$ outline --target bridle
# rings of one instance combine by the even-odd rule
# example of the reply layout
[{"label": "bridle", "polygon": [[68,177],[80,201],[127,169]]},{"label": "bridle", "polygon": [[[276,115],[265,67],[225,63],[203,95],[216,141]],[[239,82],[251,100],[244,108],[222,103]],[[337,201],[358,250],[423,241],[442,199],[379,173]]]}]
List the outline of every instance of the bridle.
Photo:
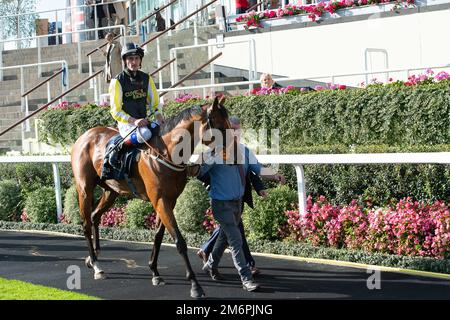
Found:
[{"label": "bridle", "polygon": [[[139,134],[144,142],[144,143],[148,148],[147,150],[143,150],[144,154],[145,154],[155,161],[156,161],[170,169],[174,171],[181,172],[185,171],[192,164],[176,164],[170,159],[161,154],[158,150],[151,146],[141,135],[139,130],[136,130],[137,134]],[[213,127],[212,122],[211,110],[207,109],[206,129],[203,135],[205,135],[208,130],[217,129]],[[230,129],[231,128],[231,124],[227,118],[226,123]],[[149,151],[151,151],[157,155],[155,156]],[[218,130],[224,131],[227,129],[219,129]]]},{"label": "bridle", "polygon": [[[211,123],[212,123],[211,111],[208,108],[207,113],[207,125],[204,135],[209,130],[215,129],[219,130],[223,133],[227,128],[221,129],[214,128]],[[230,127],[231,129],[231,124],[228,118],[226,119],[226,123],[229,129]]]}]

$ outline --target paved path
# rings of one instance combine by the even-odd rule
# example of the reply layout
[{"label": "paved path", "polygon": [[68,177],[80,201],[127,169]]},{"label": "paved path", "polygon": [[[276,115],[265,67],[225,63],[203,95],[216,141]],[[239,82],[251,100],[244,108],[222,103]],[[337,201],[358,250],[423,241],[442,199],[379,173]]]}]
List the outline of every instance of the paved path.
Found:
[{"label": "paved path", "polygon": [[[100,262],[108,277],[106,280],[93,280],[93,272],[84,266],[84,257],[88,254],[84,238],[36,233],[0,231],[0,277],[21,280],[67,290],[67,268],[72,265],[81,267],[81,288],[79,292],[107,299],[148,299],[152,300],[165,299],[189,299],[190,284],[184,278],[185,270],[181,258],[174,247],[169,245],[162,245],[159,260],[159,270],[166,282],[165,286],[157,287],[151,286],[151,274],[147,264],[149,259],[151,246],[146,244],[124,242],[102,241],[102,252]],[[222,282],[215,282],[201,271],[201,260],[195,255],[196,249],[189,249],[189,256],[191,263],[208,298],[217,299],[446,299],[450,299],[450,280],[446,280],[388,272],[381,272],[381,290],[368,290],[367,281],[370,275],[363,269],[327,265],[255,255],[258,266],[262,269],[262,273],[257,279],[263,288],[261,292],[248,293],[242,290],[229,253],[225,253],[221,270],[227,279]]]}]

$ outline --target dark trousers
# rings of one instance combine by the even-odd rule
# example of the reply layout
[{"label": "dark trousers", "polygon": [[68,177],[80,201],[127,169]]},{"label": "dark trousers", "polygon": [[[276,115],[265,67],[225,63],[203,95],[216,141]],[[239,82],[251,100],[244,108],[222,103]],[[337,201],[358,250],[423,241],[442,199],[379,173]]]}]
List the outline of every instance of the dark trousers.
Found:
[{"label": "dark trousers", "polygon": [[[242,238],[242,248],[248,267],[255,267],[255,261],[252,256],[246,239],[244,227],[243,223],[241,219],[238,225]],[[210,254],[212,251],[216,242],[219,237],[224,237],[223,231],[219,225],[213,232],[210,237],[201,247],[201,248],[206,254]],[[241,213],[243,210],[243,204],[242,207]]]}]

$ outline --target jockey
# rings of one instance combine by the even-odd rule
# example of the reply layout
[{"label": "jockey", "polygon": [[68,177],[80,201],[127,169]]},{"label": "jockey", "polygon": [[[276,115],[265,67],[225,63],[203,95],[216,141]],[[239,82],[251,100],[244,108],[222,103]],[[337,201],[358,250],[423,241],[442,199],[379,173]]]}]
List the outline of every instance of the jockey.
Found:
[{"label": "jockey", "polygon": [[[114,78],[111,81],[109,89],[111,108],[111,115],[118,123],[118,128],[121,136],[126,138],[121,145],[114,149],[110,155],[110,164],[114,166],[117,160],[122,145],[127,147],[132,146],[136,146],[150,140],[152,134],[149,125],[153,128],[164,123],[164,120],[159,110],[159,97],[154,83],[150,75],[139,70],[144,56],[144,50],[134,43],[127,43],[122,49],[121,54],[124,70]],[[157,121],[151,124],[146,119],[154,113]],[[129,132],[137,128],[131,135]]]}]

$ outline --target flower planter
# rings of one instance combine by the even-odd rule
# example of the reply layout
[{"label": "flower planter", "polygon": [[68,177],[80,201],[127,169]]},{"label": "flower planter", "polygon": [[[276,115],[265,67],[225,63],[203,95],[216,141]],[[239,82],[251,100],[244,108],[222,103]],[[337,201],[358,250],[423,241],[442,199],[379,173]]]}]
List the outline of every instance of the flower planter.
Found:
[{"label": "flower planter", "polygon": [[[273,27],[291,24],[310,22],[311,20],[308,16],[308,14],[301,14],[303,15],[288,16],[284,16],[279,18],[265,19],[261,20],[261,24],[264,28],[267,27]],[[318,17],[318,19],[316,21],[320,19]]]},{"label": "flower planter", "polygon": [[[321,17],[317,17],[316,21],[323,19],[344,17],[378,13],[383,12],[387,12],[391,11],[394,7],[396,3],[388,3],[384,4],[374,5],[369,5],[349,8],[339,9],[335,13],[331,14],[328,12],[324,12]],[[300,14],[302,15],[288,16],[284,16],[279,18],[265,19],[262,20],[261,23],[263,27],[270,27],[281,26],[291,24],[310,22],[309,14]],[[240,30],[244,29],[243,25]],[[238,27],[239,30],[239,24]]]}]

